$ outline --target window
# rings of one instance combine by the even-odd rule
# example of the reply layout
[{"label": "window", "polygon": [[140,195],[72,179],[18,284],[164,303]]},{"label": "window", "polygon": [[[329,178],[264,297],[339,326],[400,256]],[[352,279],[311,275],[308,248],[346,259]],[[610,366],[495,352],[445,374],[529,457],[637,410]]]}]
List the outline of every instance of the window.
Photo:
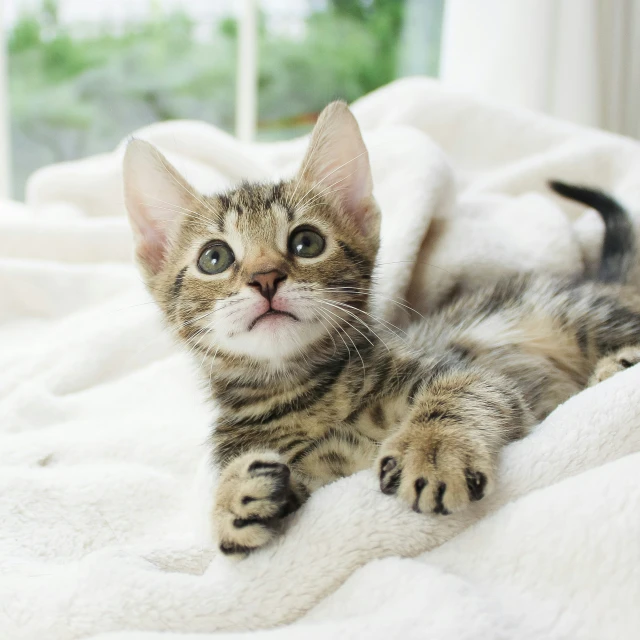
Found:
[{"label": "window", "polygon": [[245,137],[269,140],[296,136],[309,130],[322,107],[337,96],[351,101],[403,74],[437,74],[443,0],[206,0],[8,0],[5,15],[13,198],[22,198],[27,177],[40,166],[112,150],[129,132],[156,121],[179,118],[204,120],[231,132],[238,130]]},{"label": "window", "polygon": [[[296,136],[309,130],[323,106],[333,99],[340,98],[351,102],[401,76],[420,74],[434,76],[438,73],[443,0],[325,0],[290,2],[261,0],[262,15],[259,26],[258,139],[273,139]],[[298,11],[291,10],[296,4]]]}]

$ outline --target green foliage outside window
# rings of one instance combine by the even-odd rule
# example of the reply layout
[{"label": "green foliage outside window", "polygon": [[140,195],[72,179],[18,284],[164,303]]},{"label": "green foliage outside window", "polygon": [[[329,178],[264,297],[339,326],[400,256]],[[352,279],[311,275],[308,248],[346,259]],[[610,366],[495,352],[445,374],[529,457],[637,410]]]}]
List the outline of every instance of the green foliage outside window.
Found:
[{"label": "green foliage outside window", "polygon": [[[145,22],[97,28],[86,25],[70,30],[59,24],[55,0],[45,0],[37,11],[21,15],[8,37],[8,47],[14,177],[14,196],[20,198],[26,176],[38,166],[110,150],[128,133],[153,121],[180,118],[200,119],[232,131],[235,101],[237,25],[233,16],[209,26],[209,37],[202,37],[203,27],[183,12],[164,13],[154,10]],[[350,101],[396,78],[398,45],[403,23],[404,0],[332,0],[308,16],[304,38],[296,39],[269,33],[260,20],[259,95],[259,138],[275,138],[294,135],[307,129],[321,108],[331,99],[340,97]]]}]

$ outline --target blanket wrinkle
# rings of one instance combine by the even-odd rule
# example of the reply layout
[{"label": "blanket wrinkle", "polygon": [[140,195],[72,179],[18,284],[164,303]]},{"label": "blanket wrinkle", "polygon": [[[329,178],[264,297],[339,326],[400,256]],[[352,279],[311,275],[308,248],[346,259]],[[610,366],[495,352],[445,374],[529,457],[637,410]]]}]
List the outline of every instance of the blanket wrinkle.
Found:
[{"label": "blanket wrinkle", "polygon": [[[0,638],[15,640],[164,640],[328,638],[552,639],[639,638],[640,627],[640,477],[640,367],[632,368],[566,401],[526,438],[504,449],[497,492],[459,514],[442,517],[418,515],[379,491],[373,472],[364,471],[321,488],[291,520],[283,538],[241,562],[221,556],[207,534],[213,485],[206,445],[212,414],[192,360],[168,335],[131,259],[132,244],[123,204],[120,165],[125,141],[112,153],[41,169],[29,181],[26,204],[0,203]],[[438,303],[460,281],[472,287],[483,279],[532,270],[570,276],[595,267],[604,231],[598,215],[551,195],[545,185],[549,178],[594,185],[616,194],[640,221],[640,144],[531,113],[488,104],[421,77],[390,84],[352,105],[370,151],[376,196],[382,209],[382,240],[375,281],[377,312],[393,323],[416,319],[402,304],[424,312]],[[308,139],[246,146],[206,123],[179,121],[151,125],[133,134],[157,144],[198,189],[210,194],[244,179],[265,180],[294,175]]]}]

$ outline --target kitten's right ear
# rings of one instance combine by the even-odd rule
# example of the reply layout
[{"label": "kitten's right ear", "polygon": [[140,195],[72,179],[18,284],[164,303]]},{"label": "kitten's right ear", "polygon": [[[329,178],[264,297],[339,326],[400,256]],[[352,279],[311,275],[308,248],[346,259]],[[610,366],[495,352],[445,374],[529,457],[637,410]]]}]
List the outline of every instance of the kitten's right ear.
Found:
[{"label": "kitten's right ear", "polygon": [[186,209],[192,209],[196,198],[195,191],[169,162],[158,149],[146,141],[134,139],[127,146],[123,163],[123,171],[125,203],[134,235],[137,256],[143,267],[152,274],[158,273],[162,268],[172,238],[177,231],[181,219]]}]

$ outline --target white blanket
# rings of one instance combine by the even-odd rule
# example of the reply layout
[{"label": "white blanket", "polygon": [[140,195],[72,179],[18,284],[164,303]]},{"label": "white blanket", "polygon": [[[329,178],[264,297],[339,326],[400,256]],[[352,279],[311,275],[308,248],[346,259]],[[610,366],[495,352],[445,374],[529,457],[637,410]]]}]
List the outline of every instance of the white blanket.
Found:
[{"label": "white blanket", "polygon": [[[39,640],[163,638],[246,637],[225,632],[251,630],[255,638],[413,638],[458,639],[639,638],[640,627],[640,366],[578,395],[557,410],[526,439],[505,448],[497,492],[460,515],[434,517],[415,514],[378,491],[375,475],[368,470],[323,488],[294,517],[285,537],[240,563],[221,556],[201,535],[196,515],[206,514],[206,476],[201,469],[210,416],[191,361],[167,336],[130,260],[131,244],[123,210],[119,168],[122,147],[113,154],[44,169],[30,180],[27,207],[8,203],[0,206],[0,638]],[[561,273],[577,272],[594,263],[603,229],[596,215],[550,197],[544,185],[549,176],[609,188],[635,211],[640,209],[640,146],[633,141],[528,114],[482,104],[423,79],[407,79],[384,88],[353,105],[371,152],[376,192],[384,216],[378,292],[381,312],[394,317],[394,296],[428,308],[458,277],[472,281],[479,274],[535,268]],[[157,143],[203,192],[218,190],[242,178],[261,179],[293,173],[306,142],[245,146],[203,123],[157,124],[136,134]]]}]

